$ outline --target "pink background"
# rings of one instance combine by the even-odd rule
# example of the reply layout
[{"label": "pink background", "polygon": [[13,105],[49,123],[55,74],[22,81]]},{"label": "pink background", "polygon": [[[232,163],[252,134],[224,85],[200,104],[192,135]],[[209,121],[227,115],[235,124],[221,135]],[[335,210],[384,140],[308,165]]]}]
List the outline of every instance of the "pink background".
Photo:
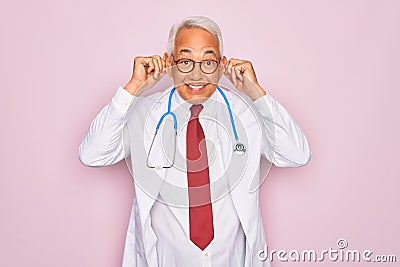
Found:
[{"label": "pink background", "polygon": [[[270,249],[292,250],[336,248],[336,240],[346,238],[350,249],[370,249],[376,254],[395,254],[400,262],[399,172],[400,128],[398,100],[400,96],[400,2],[395,0],[253,1],[164,1],[158,4],[147,1],[52,1],[39,0],[35,1],[11,1],[2,4],[0,19],[1,38],[0,45],[1,146],[0,215],[0,266],[120,266],[133,193],[132,181],[124,162],[105,168],[86,168],[77,159],[77,149],[95,115],[109,101],[119,85],[124,85],[131,76],[133,56],[164,53],[170,25],[189,15],[208,15],[219,24],[223,32],[226,56],[252,60],[262,86],[287,108],[306,133],[313,151],[313,158],[307,166],[297,169],[273,169],[261,189],[261,208]],[[281,263],[275,260],[273,266],[364,266],[365,263]],[[368,266],[398,265],[377,263]]]}]

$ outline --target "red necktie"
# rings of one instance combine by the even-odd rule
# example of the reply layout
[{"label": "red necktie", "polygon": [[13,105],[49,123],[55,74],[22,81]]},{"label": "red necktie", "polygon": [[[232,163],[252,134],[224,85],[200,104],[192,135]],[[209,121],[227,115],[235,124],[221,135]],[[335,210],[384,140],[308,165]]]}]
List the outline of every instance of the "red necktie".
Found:
[{"label": "red necktie", "polygon": [[208,161],[206,146],[206,142],[203,130],[198,118],[199,114],[204,107],[200,104],[191,106],[191,117],[188,123],[187,128],[186,146],[187,162],[188,191],[189,201],[190,240],[201,249],[204,250],[214,237],[213,218],[210,191],[210,185]]}]

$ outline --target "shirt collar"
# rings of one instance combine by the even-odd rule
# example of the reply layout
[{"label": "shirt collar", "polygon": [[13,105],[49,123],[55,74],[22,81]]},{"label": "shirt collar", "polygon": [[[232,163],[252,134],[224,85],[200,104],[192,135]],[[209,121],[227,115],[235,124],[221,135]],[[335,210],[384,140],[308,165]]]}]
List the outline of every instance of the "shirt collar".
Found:
[{"label": "shirt collar", "polygon": [[[222,100],[218,100],[219,96],[219,92],[217,92],[217,88],[210,97],[205,100],[202,104],[204,108],[200,114],[201,115],[202,113],[209,112],[208,113],[213,111],[216,103],[216,101],[220,101]],[[178,106],[182,107],[185,110],[189,111],[191,106],[193,105],[193,104],[185,100],[180,96],[178,92],[173,93],[172,101],[172,105],[176,107],[172,107],[172,111],[173,110]]]}]

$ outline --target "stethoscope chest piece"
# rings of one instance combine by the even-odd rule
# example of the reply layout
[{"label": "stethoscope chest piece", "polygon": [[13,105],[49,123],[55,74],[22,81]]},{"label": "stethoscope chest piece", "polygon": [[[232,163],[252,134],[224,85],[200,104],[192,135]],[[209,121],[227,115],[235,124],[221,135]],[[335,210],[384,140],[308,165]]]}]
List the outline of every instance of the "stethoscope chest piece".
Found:
[{"label": "stethoscope chest piece", "polygon": [[240,156],[245,154],[246,150],[246,148],[244,144],[238,142],[238,143],[235,144],[233,149],[236,154]]}]

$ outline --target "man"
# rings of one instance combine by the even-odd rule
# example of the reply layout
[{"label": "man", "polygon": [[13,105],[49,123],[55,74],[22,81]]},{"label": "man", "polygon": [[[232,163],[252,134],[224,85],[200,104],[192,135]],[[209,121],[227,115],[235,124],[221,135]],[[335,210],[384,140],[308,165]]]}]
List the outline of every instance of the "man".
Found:
[{"label": "man", "polygon": [[[190,17],[172,27],[169,35],[168,50],[163,56],[135,57],[132,78],[124,87],[120,87],[109,104],[97,115],[79,149],[79,157],[82,163],[89,166],[103,166],[115,163],[130,155],[135,185],[135,197],[124,250],[123,266],[270,266],[269,261],[261,261],[257,253],[266,246],[258,196],[257,185],[260,178],[260,159],[262,155],[275,165],[282,167],[297,167],[306,164],[312,155],[303,133],[284,108],[268,94],[257,81],[251,62],[237,59],[228,59],[222,55],[222,39],[218,24],[205,17]],[[177,94],[169,87],[167,94],[159,93],[146,97],[141,96],[143,92],[153,87],[165,73],[172,77]],[[164,130],[170,125],[178,124],[176,141],[170,136],[153,137],[154,131],[164,115],[171,118],[166,120]],[[237,89],[250,99],[249,105],[236,93],[221,90],[216,86],[224,74]],[[232,143],[240,141],[245,149],[232,152]],[[176,150],[172,153],[166,151],[168,146]],[[231,127],[234,132],[236,141],[232,141]],[[231,116],[230,110],[235,111],[235,116]]]}]

